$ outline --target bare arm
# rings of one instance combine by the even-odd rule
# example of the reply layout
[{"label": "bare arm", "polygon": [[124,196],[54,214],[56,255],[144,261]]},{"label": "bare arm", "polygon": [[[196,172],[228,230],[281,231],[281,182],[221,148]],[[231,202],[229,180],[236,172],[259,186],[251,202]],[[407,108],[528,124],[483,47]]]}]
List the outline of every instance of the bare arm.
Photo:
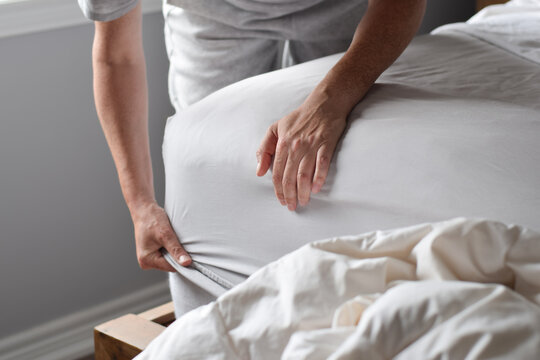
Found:
[{"label": "bare arm", "polygon": [[108,22],[96,22],[92,56],[94,73],[94,93],[98,115],[115,163],[121,187],[134,224],[138,259],[142,269],[155,268],[167,271],[175,271],[163,257],[159,249],[164,247],[183,265],[189,265],[191,260],[180,244],[163,209],[155,201],[152,170],[149,146],[147,104],[147,88],[145,62],[142,44],[142,21],[140,2],[133,10],[118,19]]},{"label": "bare arm", "polygon": [[382,72],[390,66],[405,49],[414,36],[423,18],[426,0],[370,0],[368,10],[356,30],[351,45],[345,54],[331,70],[315,90],[327,93],[328,97],[348,115],[354,106],[359,102]]},{"label": "bare arm", "polygon": [[273,179],[276,196],[282,205],[287,205],[290,210],[296,210],[297,200],[302,206],[308,203],[311,192],[318,193],[326,180],[331,159],[338,141],[345,128],[347,116],[355,105],[360,101],[381,73],[393,63],[411,41],[421,22],[424,13],[426,0],[370,0],[367,11],[356,29],[351,45],[344,55],[317,86],[300,107],[271,126],[265,136],[257,153],[258,162],[257,175],[262,176],[267,172],[273,159]]}]

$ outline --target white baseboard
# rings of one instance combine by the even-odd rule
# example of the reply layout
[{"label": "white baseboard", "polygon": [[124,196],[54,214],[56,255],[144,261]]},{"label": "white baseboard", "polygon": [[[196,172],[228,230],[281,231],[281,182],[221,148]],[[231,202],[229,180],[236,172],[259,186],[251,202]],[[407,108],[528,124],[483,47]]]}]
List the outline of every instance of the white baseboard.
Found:
[{"label": "white baseboard", "polygon": [[28,330],[0,340],[0,360],[35,360],[71,360],[93,353],[93,329],[96,325],[128,313],[137,313],[170,301],[170,293],[167,280],[127,295],[52,321]]}]

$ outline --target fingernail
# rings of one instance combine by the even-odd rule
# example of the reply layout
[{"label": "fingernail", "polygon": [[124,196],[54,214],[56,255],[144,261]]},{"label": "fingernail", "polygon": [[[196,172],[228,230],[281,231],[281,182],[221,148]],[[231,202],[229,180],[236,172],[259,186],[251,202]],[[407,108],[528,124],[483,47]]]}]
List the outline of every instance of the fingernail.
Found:
[{"label": "fingernail", "polygon": [[257,163],[256,174],[258,174],[260,169],[261,163],[259,162]]},{"label": "fingernail", "polygon": [[179,259],[179,263],[183,265],[188,262],[189,262],[189,257],[185,255],[181,255]]},{"label": "fingernail", "polygon": [[290,205],[289,203],[288,208],[290,211],[294,211],[295,209],[295,205],[291,204]]}]

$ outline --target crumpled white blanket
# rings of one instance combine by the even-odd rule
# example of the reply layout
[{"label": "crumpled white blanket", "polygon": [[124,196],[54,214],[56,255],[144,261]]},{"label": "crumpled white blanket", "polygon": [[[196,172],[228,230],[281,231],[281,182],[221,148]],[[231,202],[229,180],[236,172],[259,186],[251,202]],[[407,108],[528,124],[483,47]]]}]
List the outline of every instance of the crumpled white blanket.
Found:
[{"label": "crumpled white blanket", "polygon": [[181,317],[156,338],[137,359],[386,359],[390,358],[405,359],[537,359],[540,352],[540,234],[522,227],[484,220],[458,219],[354,236],[339,237],[310,243],[262,268],[245,281],[207,305],[196,309]]}]

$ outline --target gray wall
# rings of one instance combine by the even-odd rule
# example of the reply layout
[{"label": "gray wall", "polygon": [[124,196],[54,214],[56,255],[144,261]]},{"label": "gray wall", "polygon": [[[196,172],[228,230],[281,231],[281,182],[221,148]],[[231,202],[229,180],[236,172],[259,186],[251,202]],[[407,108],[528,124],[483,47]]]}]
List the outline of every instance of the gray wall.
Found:
[{"label": "gray wall", "polygon": [[[94,29],[90,24],[65,29],[0,39],[0,306],[1,311],[0,338],[27,328],[143,288],[165,278],[164,274],[139,270],[136,260],[131,222],[122,198],[112,161],[95,114],[91,85],[91,43]],[[164,122],[172,110],[168,101],[166,84],[167,62],[163,42],[161,13],[154,13],[144,17],[144,37],[149,79],[151,140],[157,199],[163,199],[163,174],[160,150]],[[473,12],[474,2],[470,0],[429,0],[427,16],[420,31],[425,32],[440,24],[467,19]]]},{"label": "gray wall", "polygon": [[[66,29],[0,39],[0,294],[1,313],[0,338],[23,329],[132,292],[166,278],[164,273],[139,270],[135,255],[132,225],[120,191],[113,163],[95,113],[92,93],[91,48],[94,26],[90,24]],[[152,151],[158,200],[163,200],[163,174],[160,149],[164,122],[172,112],[167,95],[167,61],[163,40],[163,26],[161,13],[145,15],[143,25],[149,84]]]}]

